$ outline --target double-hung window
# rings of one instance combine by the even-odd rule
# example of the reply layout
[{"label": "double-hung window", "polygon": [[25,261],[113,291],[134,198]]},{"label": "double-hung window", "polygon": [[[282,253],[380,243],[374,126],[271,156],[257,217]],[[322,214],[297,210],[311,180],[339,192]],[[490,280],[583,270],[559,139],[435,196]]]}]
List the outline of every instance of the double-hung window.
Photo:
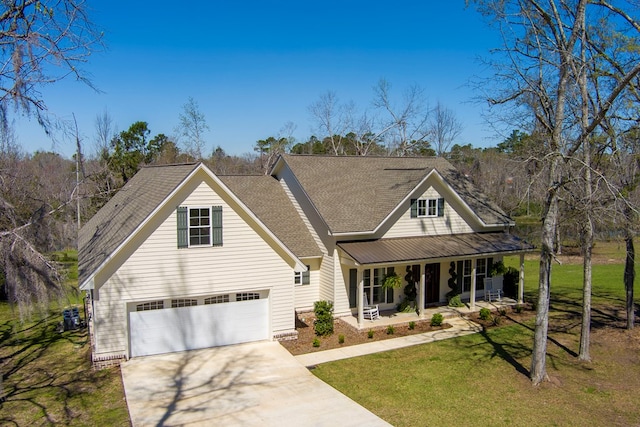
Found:
[{"label": "double-hung window", "polygon": [[432,217],[444,217],[444,198],[422,198],[420,199],[411,199],[411,218]]},{"label": "double-hung window", "polygon": [[177,208],[177,230],[178,248],[196,247],[203,246],[222,246],[222,206],[202,207],[186,207],[182,206]]},{"label": "double-hung window", "polygon": [[310,266],[305,266],[307,267],[306,271],[302,272],[295,272],[294,275],[294,284],[297,285],[309,285],[310,283]]},{"label": "double-hung window", "polygon": [[206,246],[210,245],[211,239],[211,215],[210,208],[189,208],[189,246]]}]

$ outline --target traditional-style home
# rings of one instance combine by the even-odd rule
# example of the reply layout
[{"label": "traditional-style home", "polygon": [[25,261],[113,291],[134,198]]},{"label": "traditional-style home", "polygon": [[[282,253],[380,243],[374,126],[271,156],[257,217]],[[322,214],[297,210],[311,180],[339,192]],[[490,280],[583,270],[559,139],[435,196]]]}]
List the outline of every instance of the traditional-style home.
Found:
[{"label": "traditional-style home", "polygon": [[[416,283],[418,313],[423,313],[426,306],[446,303],[449,282],[454,276],[462,292],[461,297],[473,305],[493,264],[507,254],[523,254],[533,248],[508,232],[514,223],[443,158],[351,157],[282,155],[268,176],[218,176],[201,163],[142,168],[79,232],[79,287],[89,292],[93,361],[116,359],[247,342],[295,337],[295,313],[311,310],[316,300],[332,300],[336,316],[356,316],[362,326],[366,303],[378,305],[381,310],[395,308],[405,296],[401,289],[387,289],[382,286],[383,278],[393,272]],[[522,299],[523,267],[518,292]]]}]

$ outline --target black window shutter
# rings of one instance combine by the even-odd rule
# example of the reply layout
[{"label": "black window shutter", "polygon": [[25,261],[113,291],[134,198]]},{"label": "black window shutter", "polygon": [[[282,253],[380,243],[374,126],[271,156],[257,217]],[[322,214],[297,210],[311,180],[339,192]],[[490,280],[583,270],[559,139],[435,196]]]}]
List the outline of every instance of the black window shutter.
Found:
[{"label": "black window shutter", "polygon": [[188,248],[188,222],[187,218],[188,214],[188,207],[177,207],[177,248]]},{"label": "black window shutter", "polygon": [[444,215],[444,206],[445,208],[444,200],[445,202],[444,198],[438,198],[437,201],[438,208],[437,206],[438,211],[437,216],[439,217],[443,217]]},{"label": "black window shutter", "polygon": [[212,206],[212,246],[223,246],[223,229],[222,210],[222,206]]},{"label": "black window shutter", "polygon": [[310,268],[309,266],[305,266],[307,267],[307,270],[303,272],[302,273],[302,285],[309,285],[310,283]]},{"label": "black window shutter", "polygon": [[418,212],[417,199],[411,199],[411,218],[417,218],[418,214]]}]

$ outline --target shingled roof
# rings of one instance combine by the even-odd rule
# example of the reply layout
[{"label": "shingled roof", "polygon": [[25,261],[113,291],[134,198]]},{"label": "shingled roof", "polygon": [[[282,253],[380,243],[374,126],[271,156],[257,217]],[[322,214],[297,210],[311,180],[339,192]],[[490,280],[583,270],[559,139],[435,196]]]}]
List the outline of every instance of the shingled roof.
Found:
[{"label": "shingled roof", "polygon": [[[79,258],[79,284],[84,283],[95,271],[196,168],[198,163],[190,164],[144,167],[111,198],[108,203],[81,228],[78,236]],[[262,176],[217,176],[292,253],[299,257],[320,257],[322,253],[278,181],[274,177]]]},{"label": "shingled roof", "polygon": [[276,236],[290,250],[298,257],[317,257],[322,255],[321,251],[290,200],[278,180],[273,177],[265,175],[255,176],[228,176],[220,175],[220,179]]},{"label": "shingled roof", "polygon": [[78,234],[79,264],[79,283],[83,284],[89,277],[138,227],[169,195],[176,188],[197,168],[197,163],[188,164],[147,167],[143,168],[130,180],[80,229]]},{"label": "shingled roof", "polygon": [[505,213],[478,190],[470,181],[442,157],[383,157],[283,155],[282,159],[289,167],[315,207],[333,233],[349,233],[373,231],[416,187],[427,175],[435,169],[473,211],[485,225],[512,225],[512,221]]}]

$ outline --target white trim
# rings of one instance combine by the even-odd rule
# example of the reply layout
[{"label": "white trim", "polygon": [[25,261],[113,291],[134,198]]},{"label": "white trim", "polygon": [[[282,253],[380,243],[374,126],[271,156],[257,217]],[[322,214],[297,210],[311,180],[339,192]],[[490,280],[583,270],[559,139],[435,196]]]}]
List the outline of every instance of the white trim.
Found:
[{"label": "white trim", "polygon": [[[184,205],[187,209],[187,248],[209,247],[213,246],[213,215],[211,206],[194,206]],[[190,223],[191,217],[190,215],[191,211],[196,209],[200,210],[205,209],[208,211],[209,225],[208,224],[209,231],[209,244],[203,244],[191,245],[191,229],[194,228],[205,228],[205,226],[197,226],[192,227]],[[199,218],[201,218],[199,214]]]}]

